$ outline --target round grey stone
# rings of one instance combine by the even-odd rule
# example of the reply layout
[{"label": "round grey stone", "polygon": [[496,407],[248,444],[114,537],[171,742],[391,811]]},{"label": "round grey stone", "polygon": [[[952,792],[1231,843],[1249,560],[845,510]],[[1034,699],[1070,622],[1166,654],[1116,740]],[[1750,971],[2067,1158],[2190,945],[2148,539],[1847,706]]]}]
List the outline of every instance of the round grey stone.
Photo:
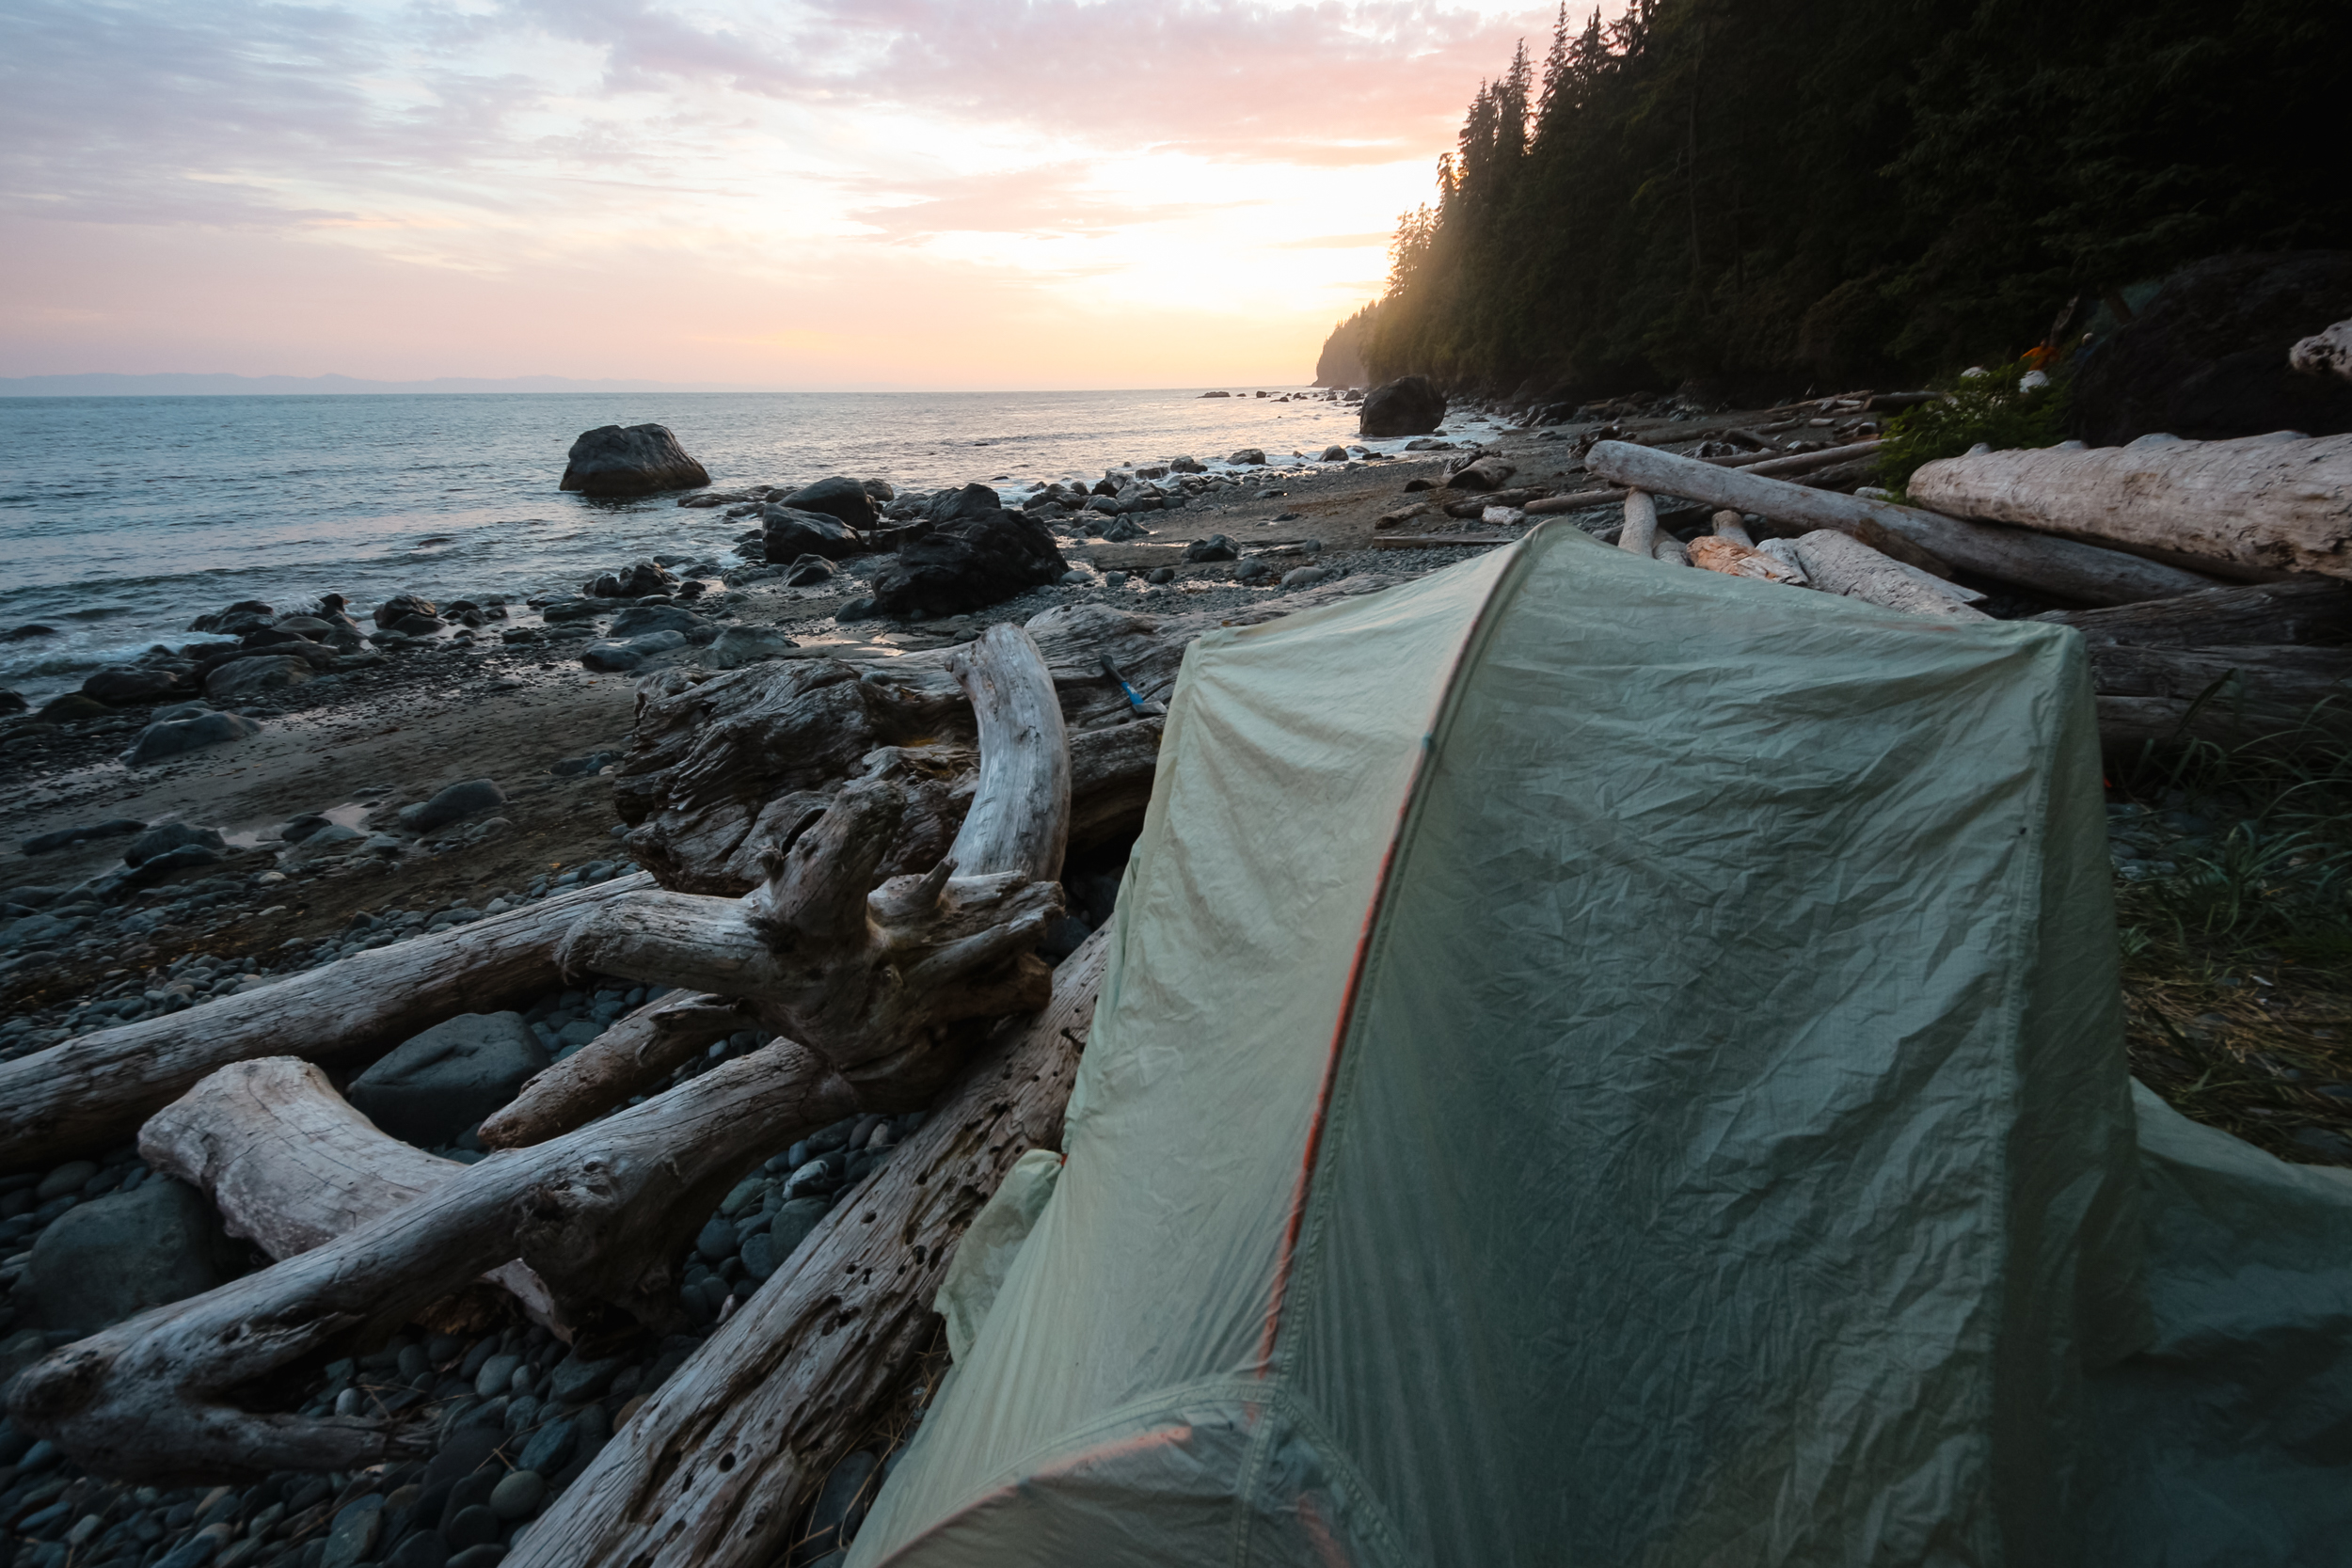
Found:
[{"label": "round grey stone", "polygon": [[493,1491],[488,1505],[501,1520],[512,1522],[533,1517],[544,1503],[548,1488],[545,1479],[537,1470],[516,1470],[503,1478]]}]

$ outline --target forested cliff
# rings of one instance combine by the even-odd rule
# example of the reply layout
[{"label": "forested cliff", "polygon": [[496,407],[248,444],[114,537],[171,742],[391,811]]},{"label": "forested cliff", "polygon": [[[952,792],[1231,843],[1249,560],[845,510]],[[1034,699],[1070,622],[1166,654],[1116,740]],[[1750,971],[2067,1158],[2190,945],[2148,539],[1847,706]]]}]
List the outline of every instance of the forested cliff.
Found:
[{"label": "forested cliff", "polygon": [[1921,0],[1830,7],[1795,0],[1638,0],[1617,22],[1561,23],[1541,61],[1520,53],[1472,102],[1455,150],[1440,161],[1436,201],[1401,220],[1385,296],[1333,335],[1360,340],[1370,378],[1426,372],[1456,386],[1605,391],[1694,382],[1729,390],[1920,375],[2016,352],[2042,339],[2070,300],[2090,305],[2199,255],[2352,243],[2352,185],[2339,176],[2346,144],[2341,76],[2352,54],[2352,5],[2337,0]]}]

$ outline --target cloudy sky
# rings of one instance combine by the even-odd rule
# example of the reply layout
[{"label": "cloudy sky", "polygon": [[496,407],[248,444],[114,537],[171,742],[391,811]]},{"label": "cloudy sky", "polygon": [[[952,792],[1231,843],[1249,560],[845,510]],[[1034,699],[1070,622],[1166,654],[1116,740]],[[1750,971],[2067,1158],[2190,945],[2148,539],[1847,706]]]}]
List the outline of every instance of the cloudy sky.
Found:
[{"label": "cloudy sky", "polygon": [[1502,70],[1518,37],[1541,53],[1549,13],[1495,0],[1284,4],[1206,0],[0,0],[1,375],[173,371],[392,378],[551,374],[811,388],[1079,388],[1305,381],[1330,324],[1375,293],[1394,216],[1422,199],[1477,82]]}]

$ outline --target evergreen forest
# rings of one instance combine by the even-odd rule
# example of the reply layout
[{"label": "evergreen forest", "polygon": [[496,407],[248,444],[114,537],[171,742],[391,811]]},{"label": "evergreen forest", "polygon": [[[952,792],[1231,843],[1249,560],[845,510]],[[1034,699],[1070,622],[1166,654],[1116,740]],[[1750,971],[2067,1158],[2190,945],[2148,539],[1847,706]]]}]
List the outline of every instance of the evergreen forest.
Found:
[{"label": "evergreen forest", "polygon": [[2344,78],[2352,61],[2352,4],[2344,0],[1915,0],[1830,6],[1801,0],[1638,0],[1617,21],[1574,24],[1565,9],[1540,61],[1525,47],[1472,101],[1455,149],[1438,162],[1436,200],[1400,220],[1385,295],[1335,332],[1326,364],[1362,367],[1373,380],[1419,372],[1463,388],[1595,393],[1692,384],[1727,393],[1882,384],[2014,356],[2106,302],[2120,304],[2181,262],[2221,252],[2352,245]]}]

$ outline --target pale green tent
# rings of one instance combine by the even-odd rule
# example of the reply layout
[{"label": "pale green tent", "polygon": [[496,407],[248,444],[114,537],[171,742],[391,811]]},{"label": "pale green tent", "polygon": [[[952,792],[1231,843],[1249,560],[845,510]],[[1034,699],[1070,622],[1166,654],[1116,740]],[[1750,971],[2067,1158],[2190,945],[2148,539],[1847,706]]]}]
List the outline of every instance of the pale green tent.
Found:
[{"label": "pale green tent", "polygon": [[[1418,583],[1196,643],[1172,703],[1153,801],[1119,904],[1107,980],[1065,1131],[1066,1166],[990,1303],[958,1303],[959,1366],[854,1543],[861,1565],[1545,1564],[2060,1564],[2100,1558],[2146,1522],[2115,1501],[2214,1437],[2133,1354],[2181,1327],[2151,1313],[2092,703],[2075,634],[2036,624],[1952,624],[1642,560],[1561,527]],[[2205,1129],[2166,1122],[2179,1169],[2265,1157]],[[2186,1243],[2197,1267],[2230,1274],[2226,1234]],[[2100,1441],[2127,1408],[2138,1452]]]}]

